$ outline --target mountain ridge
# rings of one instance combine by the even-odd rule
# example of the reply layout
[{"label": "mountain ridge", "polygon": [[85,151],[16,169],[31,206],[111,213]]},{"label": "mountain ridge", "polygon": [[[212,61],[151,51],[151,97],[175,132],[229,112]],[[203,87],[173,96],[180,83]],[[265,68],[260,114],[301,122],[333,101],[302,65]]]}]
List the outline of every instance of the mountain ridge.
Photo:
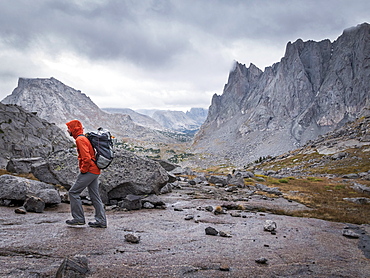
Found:
[{"label": "mountain ridge", "polygon": [[280,154],[301,146],[306,142],[335,129],[356,118],[363,108],[369,106],[370,50],[369,36],[370,26],[367,22],[352,28],[344,30],[342,35],[332,43],[328,40],[318,42],[310,41],[304,42],[300,39],[287,45],[284,57],[278,62],[262,71],[252,64],[248,67],[237,62],[230,74],[222,95],[213,96],[207,119],[194,139],[193,147],[196,152],[207,153],[211,156],[240,165],[253,161],[263,156]]},{"label": "mountain ridge", "polygon": [[4,104],[15,104],[21,106],[28,111],[37,113],[39,117],[57,125],[62,131],[66,129],[65,123],[74,119],[79,119],[84,125],[85,131],[94,130],[102,126],[110,130],[113,135],[118,138],[140,140],[148,142],[156,142],[175,143],[176,140],[167,136],[156,130],[139,125],[134,122],[128,114],[112,114],[105,112],[98,107],[87,95],[64,84],[55,78],[50,78],[19,78],[18,85],[13,91],[11,95],[9,95],[1,101]]}]

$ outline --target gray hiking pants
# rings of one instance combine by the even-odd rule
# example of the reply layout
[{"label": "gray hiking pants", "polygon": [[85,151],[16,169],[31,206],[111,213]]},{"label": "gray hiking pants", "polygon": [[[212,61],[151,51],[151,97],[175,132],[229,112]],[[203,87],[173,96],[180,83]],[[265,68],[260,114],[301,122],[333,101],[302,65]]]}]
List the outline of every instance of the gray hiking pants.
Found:
[{"label": "gray hiking pants", "polygon": [[85,222],[84,212],[82,206],[80,195],[83,190],[87,187],[93,205],[95,210],[95,218],[96,222],[106,225],[107,224],[104,206],[99,193],[99,175],[88,172],[84,174],[79,174],[75,183],[69,190],[69,196],[70,200],[71,212],[73,218],[80,221]]}]

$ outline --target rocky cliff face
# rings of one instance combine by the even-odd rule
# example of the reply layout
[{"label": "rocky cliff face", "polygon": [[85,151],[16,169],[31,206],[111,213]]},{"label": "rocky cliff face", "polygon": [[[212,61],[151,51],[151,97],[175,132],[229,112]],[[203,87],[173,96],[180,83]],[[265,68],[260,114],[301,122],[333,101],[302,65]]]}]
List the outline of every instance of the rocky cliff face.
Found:
[{"label": "rocky cliff face", "polygon": [[76,118],[84,124],[85,131],[90,131],[95,130],[101,126],[110,130],[115,137],[122,138],[131,138],[153,142],[173,142],[174,140],[163,135],[157,131],[137,124],[131,119],[129,115],[119,114],[111,114],[103,111],[96,105],[91,100],[88,96],[66,85],[54,78],[46,79],[37,78],[33,79],[20,78],[18,82],[18,87],[8,96],[1,102],[5,104],[15,104],[23,107],[30,112],[36,112],[39,117],[57,125],[64,130],[66,130],[65,123]]},{"label": "rocky cliff face", "polygon": [[47,157],[52,152],[68,148],[72,146],[72,141],[56,126],[38,117],[34,114],[26,112],[22,107],[11,105],[5,105],[0,102],[0,168],[5,168],[7,161],[11,158]]},{"label": "rocky cliff face", "polygon": [[248,68],[244,65],[236,63],[234,68],[230,73],[228,81],[221,96],[214,95],[212,100],[207,119],[194,140],[194,148],[199,152],[205,152],[224,160],[230,159],[232,163],[239,165],[250,162],[263,156],[277,155],[293,149],[356,118],[363,109],[369,106],[370,50],[369,38],[370,30],[370,25],[365,23],[356,27],[345,30],[339,38],[332,43],[328,40],[318,42],[310,41],[304,42],[300,39],[293,43],[288,43],[284,57],[278,62],[262,71],[252,64]]}]

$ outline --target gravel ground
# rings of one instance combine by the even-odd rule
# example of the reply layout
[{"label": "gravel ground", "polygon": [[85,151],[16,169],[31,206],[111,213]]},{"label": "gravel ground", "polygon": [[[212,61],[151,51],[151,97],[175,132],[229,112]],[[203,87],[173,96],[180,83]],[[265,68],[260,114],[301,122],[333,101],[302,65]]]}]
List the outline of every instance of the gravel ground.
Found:
[{"label": "gravel ground", "polygon": [[[274,277],[370,277],[369,241],[370,225],[350,225],[307,218],[300,218],[250,211],[229,211],[225,214],[216,215],[204,208],[222,204],[222,200],[195,198],[184,189],[172,193],[159,196],[168,204],[166,209],[151,209],[135,211],[107,211],[108,221],[108,229],[94,229],[87,226],[70,227],[65,224],[65,220],[70,219],[69,204],[62,204],[57,207],[48,209],[43,213],[14,214],[14,208],[0,207],[0,277],[54,277],[65,257],[77,255],[87,256],[89,270],[88,277]],[[256,195],[243,205],[262,207],[290,205],[300,209],[300,204],[286,202],[283,198],[266,200]],[[205,230],[209,226],[232,236],[228,237],[206,235]],[[266,220],[272,220],[278,225],[275,233],[263,231]],[[124,241],[127,234],[140,235],[140,242],[135,244]],[[349,238],[342,235],[344,228],[350,229],[359,234],[359,238]],[[93,221],[93,207],[85,206],[87,221]],[[259,258],[265,258],[267,263],[256,263]],[[232,216],[231,212],[239,216]]]}]

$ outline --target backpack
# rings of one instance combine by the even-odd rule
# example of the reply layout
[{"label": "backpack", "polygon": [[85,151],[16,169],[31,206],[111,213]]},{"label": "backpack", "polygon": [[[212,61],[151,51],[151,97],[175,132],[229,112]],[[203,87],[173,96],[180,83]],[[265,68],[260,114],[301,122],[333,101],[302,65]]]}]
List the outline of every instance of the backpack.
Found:
[{"label": "backpack", "polygon": [[100,127],[97,132],[89,132],[84,135],[88,138],[92,145],[95,151],[95,156],[96,160],[94,161],[99,169],[104,169],[108,167],[111,163],[112,162],[114,157],[113,142],[112,137],[109,131],[104,129]]}]

